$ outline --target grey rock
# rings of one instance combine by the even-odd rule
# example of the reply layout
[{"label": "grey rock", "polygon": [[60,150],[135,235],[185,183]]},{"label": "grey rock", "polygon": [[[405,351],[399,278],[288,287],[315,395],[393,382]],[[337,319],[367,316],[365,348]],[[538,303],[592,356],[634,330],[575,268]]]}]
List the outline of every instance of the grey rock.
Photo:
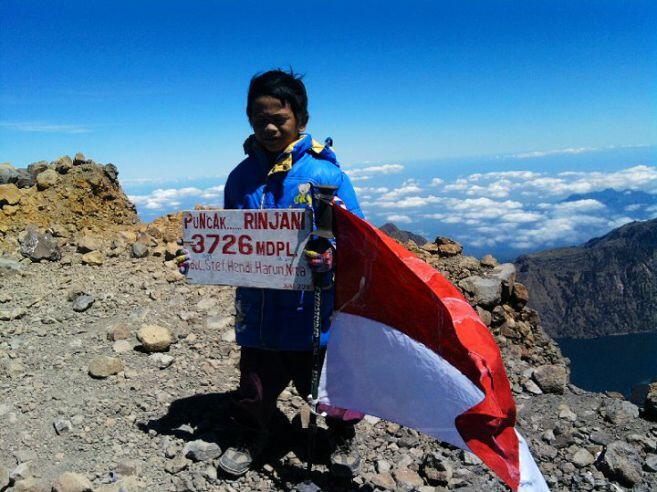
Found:
[{"label": "grey rock", "polygon": [[143,258],[147,256],[148,254],[148,247],[144,244],[140,242],[136,242],[131,245],[132,256],[136,258]]},{"label": "grey rock", "polygon": [[8,273],[15,273],[20,271],[23,269],[23,265],[16,261],[11,260],[4,258],[0,258],[0,272],[4,275]]},{"label": "grey rock", "polygon": [[60,417],[54,420],[53,425],[57,434],[61,435],[68,432],[72,429],[72,425],[70,421]]},{"label": "grey rock", "polygon": [[[2,465],[0,465],[0,490],[4,490],[10,484],[9,471],[9,470]],[[0,170],[2,169],[0,166]]]},{"label": "grey rock", "polygon": [[623,400],[609,399],[602,410],[607,421],[617,426],[624,425],[639,417],[639,411],[638,407],[629,401]]},{"label": "grey rock", "polygon": [[158,353],[154,353],[149,356],[150,360],[161,369],[165,369],[172,365],[175,360],[173,356],[166,354]]},{"label": "grey rock", "polygon": [[10,482],[14,482],[26,479],[31,475],[30,470],[30,466],[28,462],[18,464],[10,473],[9,476]]},{"label": "grey rock", "polygon": [[580,448],[572,457],[573,463],[579,468],[585,467],[591,465],[595,461],[595,457],[585,448]]},{"label": "grey rock", "polygon": [[39,262],[43,260],[56,261],[61,260],[61,252],[56,240],[50,233],[40,233],[35,227],[28,227],[24,235],[21,240],[20,249],[22,255],[34,262]]},{"label": "grey rock", "polygon": [[539,366],[533,373],[534,379],[540,388],[545,393],[550,393],[563,394],[564,392],[568,377],[567,371],[565,367],[561,365],[550,365],[552,364]]},{"label": "grey rock", "polygon": [[48,169],[36,175],[35,179],[38,189],[42,191],[52,187],[59,181],[59,175],[54,169]]},{"label": "grey rock", "polygon": [[476,303],[485,306],[491,306],[499,303],[501,299],[501,281],[496,278],[487,278],[476,276],[471,276],[459,281],[459,284],[462,288],[473,296]]},{"label": "grey rock", "polygon": [[110,163],[109,163],[103,167],[104,171],[107,176],[113,181],[117,181],[119,172],[117,168],[114,164]]},{"label": "grey rock", "polygon": [[504,263],[494,267],[490,275],[490,276],[498,279],[511,285],[515,282],[516,274],[516,267],[511,263]]},{"label": "grey rock", "polygon": [[19,174],[18,170],[8,163],[0,163],[0,184],[5,184],[14,183],[18,180]]},{"label": "grey rock", "polygon": [[611,442],[604,451],[598,465],[602,472],[608,477],[630,487],[641,481],[641,475],[639,455],[633,446],[624,441],[619,441]]},{"label": "grey rock", "polygon": [[28,172],[24,169],[17,169],[18,177],[15,183],[17,187],[22,189],[31,187],[35,185],[35,181],[33,176]]},{"label": "grey rock", "polygon": [[183,449],[183,454],[186,458],[190,458],[194,461],[208,461],[216,458],[221,455],[221,449],[217,443],[210,443],[199,439],[194,441],[188,442]]},{"label": "grey rock", "polygon": [[90,308],[95,302],[95,298],[88,294],[80,294],[74,298],[72,305],[72,309],[77,312],[83,312]]},{"label": "grey rock", "polygon": [[644,404],[645,414],[646,418],[657,422],[657,382],[654,382],[649,385],[647,393]]},{"label": "grey rock", "polygon": [[38,162],[32,163],[27,166],[27,169],[28,173],[34,177],[48,170],[48,162],[44,161],[40,161]]}]

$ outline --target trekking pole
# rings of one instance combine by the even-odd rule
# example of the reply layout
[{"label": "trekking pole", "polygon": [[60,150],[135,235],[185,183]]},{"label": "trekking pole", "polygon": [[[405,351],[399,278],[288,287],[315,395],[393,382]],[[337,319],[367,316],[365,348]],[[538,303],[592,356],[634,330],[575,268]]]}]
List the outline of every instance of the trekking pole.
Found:
[{"label": "trekking pole", "polygon": [[[306,480],[310,482],[317,429],[317,413],[316,402],[318,398],[318,391],[321,368],[321,356],[320,341],[322,320],[321,315],[321,293],[327,281],[327,277],[330,273],[313,272],[314,298],[313,310],[312,359],[311,392],[309,396],[309,402],[310,407],[308,449],[307,457]],[[316,193],[315,222],[316,228],[313,232],[314,236],[326,239],[334,239],[332,202],[337,186],[321,186],[315,186]]]}]

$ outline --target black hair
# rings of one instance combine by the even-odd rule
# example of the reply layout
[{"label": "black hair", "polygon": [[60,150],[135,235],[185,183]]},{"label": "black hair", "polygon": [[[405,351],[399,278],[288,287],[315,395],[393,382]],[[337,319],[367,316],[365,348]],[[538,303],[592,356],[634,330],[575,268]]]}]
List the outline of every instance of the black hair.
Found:
[{"label": "black hair", "polygon": [[270,96],[278,99],[284,104],[289,104],[300,126],[305,126],[309,121],[307,92],[305,86],[302,81],[303,76],[299,74],[294,73],[292,69],[286,71],[280,69],[276,69],[254,75],[250,82],[248,93],[246,113],[250,119],[253,101],[257,98],[263,96]]}]

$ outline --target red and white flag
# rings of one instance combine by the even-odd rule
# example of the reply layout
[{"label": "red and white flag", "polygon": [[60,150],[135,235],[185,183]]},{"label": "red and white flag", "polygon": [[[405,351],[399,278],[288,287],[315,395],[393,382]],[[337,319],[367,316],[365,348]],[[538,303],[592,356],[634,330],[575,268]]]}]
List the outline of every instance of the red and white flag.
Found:
[{"label": "red and white flag", "polygon": [[476,455],[514,491],[548,491],[547,486],[524,440],[515,429],[516,409],[499,350],[491,334],[458,290],[437,271],[365,221],[337,206],[334,210],[337,241],[337,263],[335,312],[320,385],[320,403],[370,414],[420,431]]}]

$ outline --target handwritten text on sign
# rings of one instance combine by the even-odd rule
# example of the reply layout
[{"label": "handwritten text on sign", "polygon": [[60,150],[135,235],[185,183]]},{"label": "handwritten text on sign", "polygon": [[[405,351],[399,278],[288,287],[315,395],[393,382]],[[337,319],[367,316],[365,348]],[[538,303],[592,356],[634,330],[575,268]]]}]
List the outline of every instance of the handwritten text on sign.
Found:
[{"label": "handwritten text on sign", "polygon": [[298,209],[261,209],[257,210],[195,210],[185,212],[183,216],[183,239],[191,257],[190,266],[187,276],[189,282],[197,284],[217,284],[248,287],[299,290],[312,290],[312,276],[303,251],[312,229],[312,219],[310,210]]}]

